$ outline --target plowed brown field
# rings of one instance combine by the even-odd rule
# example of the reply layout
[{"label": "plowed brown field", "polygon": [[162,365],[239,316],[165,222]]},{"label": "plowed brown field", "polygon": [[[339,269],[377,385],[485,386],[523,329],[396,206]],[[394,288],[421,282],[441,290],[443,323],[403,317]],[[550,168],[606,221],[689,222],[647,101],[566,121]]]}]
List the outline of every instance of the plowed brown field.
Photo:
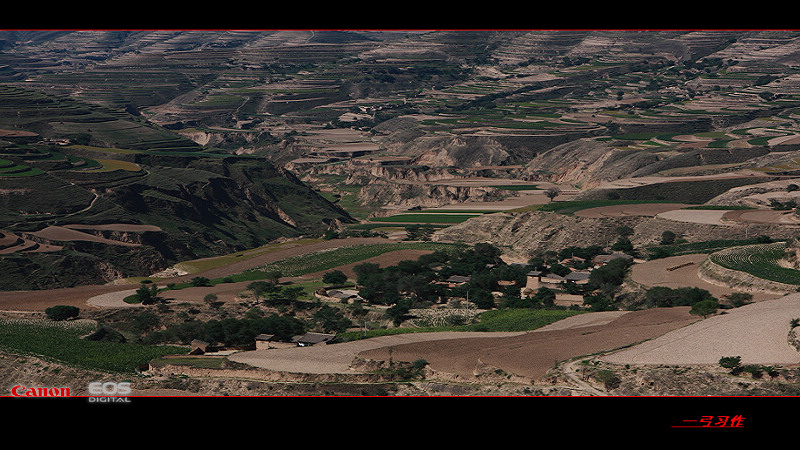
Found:
[{"label": "plowed brown field", "polygon": [[660,336],[668,332],[688,325],[698,320],[696,316],[689,315],[689,307],[661,308],[629,312],[606,324],[567,329],[532,332],[517,336],[438,340],[388,346],[361,352],[360,357],[389,361],[390,355],[393,360],[414,361],[420,359],[425,359],[433,370],[469,377],[473,376],[476,367],[486,365],[500,369],[507,373],[539,380],[558,362],[584,355],[616,349]]}]

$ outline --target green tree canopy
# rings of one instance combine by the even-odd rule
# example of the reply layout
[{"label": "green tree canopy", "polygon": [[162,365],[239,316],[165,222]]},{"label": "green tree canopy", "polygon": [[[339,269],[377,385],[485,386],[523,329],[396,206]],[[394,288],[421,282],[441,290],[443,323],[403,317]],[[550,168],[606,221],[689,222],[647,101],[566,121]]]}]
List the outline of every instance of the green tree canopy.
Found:
[{"label": "green tree canopy", "polygon": [[325,273],[322,278],[323,282],[333,285],[339,285],[343,284],[347,282],[347,275],[340,270],[334,270]]},{"label": "green tree canopy", "polygon": [[67,305],[57,305],[45,309],[46,316],[52,320],[56,321],[60,321],[69,319],[74,318],[78,316],[80,311],[78,307]]},{"label": "green tree canopy", "polygon": [[714,299],[706,299],[693,304],[690,309],[690,313],[694,315],[699,315],[705,318],[710,315],[715,314],[719,306],[718,302]]}]

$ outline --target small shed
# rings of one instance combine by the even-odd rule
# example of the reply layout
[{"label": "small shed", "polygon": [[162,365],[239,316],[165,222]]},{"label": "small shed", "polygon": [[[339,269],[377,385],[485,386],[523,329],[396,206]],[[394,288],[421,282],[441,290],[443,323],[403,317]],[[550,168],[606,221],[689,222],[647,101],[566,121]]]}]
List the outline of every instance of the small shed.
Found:
[{"label": "small shed", "polygon": [[195,339],[190,342],[191,349],[189,354],[194,355],[200,355],[204,354],[209,351],[210,347],[210,343],[201,340]]},{"label": "small shed", "polygon": [[271,343],[275,340],[275,336],[271,334],[265,334],[261,333],[255,337],[255,345],[257,350],[262,349],[272,348]]}]

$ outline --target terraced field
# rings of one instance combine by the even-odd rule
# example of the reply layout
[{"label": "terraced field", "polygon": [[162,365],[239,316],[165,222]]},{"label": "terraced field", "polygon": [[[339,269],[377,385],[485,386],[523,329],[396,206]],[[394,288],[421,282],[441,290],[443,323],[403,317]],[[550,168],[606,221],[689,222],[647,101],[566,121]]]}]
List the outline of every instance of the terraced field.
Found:
[{"label": "terraced field", "polygon": [[783,258],[786,244],[782,242],[762,244],[730,248],[714,253],[709,256],[712,262],[729,269],[744,272],[763,279],[787,284],[800,285],[800,271],[780,266],[779,261]]}]

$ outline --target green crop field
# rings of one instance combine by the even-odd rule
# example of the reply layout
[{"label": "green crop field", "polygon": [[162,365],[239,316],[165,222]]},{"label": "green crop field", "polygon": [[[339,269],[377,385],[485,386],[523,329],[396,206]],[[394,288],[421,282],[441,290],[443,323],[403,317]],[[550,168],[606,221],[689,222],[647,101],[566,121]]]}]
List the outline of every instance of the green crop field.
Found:
[{"label": "green crop field", "polygon": [[708,254],[735,247],[764,243],[757,238],[744,240],[714,240],[695,242],[689,242],[676,244],[651,246],[645,248],[648,253],[648,257],[653,258],[653,254],[661,258],[665,257],[699,253]]},{"label": "green crop field", "polygon": [[737,247],[724,250],[709,255],[711,261],[726,268],[748,273],[759,278],[794,285],[800,285],[800,270],[790,269],[779,265],[779,260],[783,258],[785,249],[785,242],[761,244]]},{"label": "green crop field", "polygon": [[420,223],[431,224],[442,223],[451,224],[460,223],[472,218],[480,215],[480,213],[468,214],[444,214],[420,213],[418,214],[399,214],[387,217],[377,218],[370,219],[375,222],[402,223]]},{"label": "green crop field", "polygon": [[529,206],[512,210],[513,212],[532,211],[538,211],[557,212],[563,214],[572,214],[578,211],[591,208],[606,206],[634,204],[665,203],[671,203],[665,200],[601,200],[584,200],[562,201],[554,201],[549,203]]},{"label": "green crop field", "polygon": [[[217,284],[225,282],[235,282],[260,280],[266,278],[268,273],[277,270],[285,277],[299,276],[331,269],[340,266],[354,263],[378,256],[388,252],[402,250],[445,250],[462,247],[460,244],[455,244],[428,242],[402,242],[400,243],[354,245],[319,251],[287,258],[256,269],[246,271],[226,277],[210,280],[210,284]],[[174,285],[172,289],[180,289],[192,286],[191,282]]]},{"label": "green crop field", "polygon": [[174,346],[148,346],[139,344],[92,341],[80,338],[96,330],[94,322],[83,321],[15,320],[0,320],[0,348],[17,353],[37,355],[73,366],[87,369],[123,373],[134,373],[138,367],[148,363],[152,359],[170,354],[186,354],[186,348]]},{"label": "green crop field", "polygon": [[266,266],[262,270],[279,270],[283,276],[298,276],[330,269],[343,265],[354,263],[378,256],[388,252],[402,250],[445,250],[460,247],[460,245],[429,242],[410,242],[406,243],[357,245],[337,248],[332,250],[322,251],[292,257]]},{"label": "green crop field", "polygon": [[487,311],[480,314],[476,323],[457,326],[431,327],[407,328],[377,329],[360,332],[353,332],[343,333],[339,336],[344,340],[350,340],[394,334],[446,331],[483,332],[510,332],[534,330],[566,318],[586,312],[584,311],[567,310],[523,309],[511,308],[507,309]]}]

